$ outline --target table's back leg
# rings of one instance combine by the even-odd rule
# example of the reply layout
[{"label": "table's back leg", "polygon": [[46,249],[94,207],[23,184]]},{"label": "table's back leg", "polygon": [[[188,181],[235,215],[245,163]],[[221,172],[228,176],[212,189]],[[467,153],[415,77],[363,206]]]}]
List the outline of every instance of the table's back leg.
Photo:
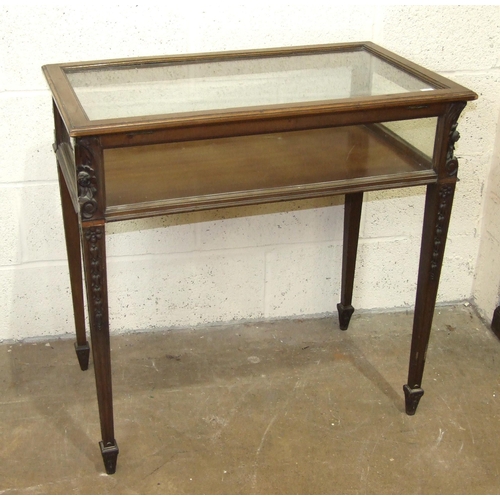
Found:
[{"label": "table's back leg", "polygon": [[100,443],[101,452],[107,474],[113,474],[116,469],[117,456],[119,451],[114,436],[110,346],[107,289],[105,239],[105,226],[103,222],[89,222],[82,225],[85,272],[93,357],[102,439]]},{"label": "table's back leg", "polygon": [[359,235],[360,222],[363,198],[363,192],[345,194],[344,226],[343,247],[342,272],[341,293],[341,302],[337,304],[339,316],[339,322],[341,330],[347,329],[354,310],[352,303],[353,288]]},{"label": "table's back leg", "polygon": [[78,215],[75,211],[65,180],[58,164],[58,172],[64,227],[70,279],[76,334],[76,338],[75,349],[81,369],[88,370],[90,348],[86,338],[83,287],[83,273],[81,257],[81,247]]},{"label": "table's back leg", "polygon": [[413,415],[424,392],[421,385],[437,295],[438,287],[455,189],[455,182],[450,183],[430,184],[427,188],[422,240],[418,278],[410,359],[409,367],[408,382],[404,387],[406,410],[407,415]]}]

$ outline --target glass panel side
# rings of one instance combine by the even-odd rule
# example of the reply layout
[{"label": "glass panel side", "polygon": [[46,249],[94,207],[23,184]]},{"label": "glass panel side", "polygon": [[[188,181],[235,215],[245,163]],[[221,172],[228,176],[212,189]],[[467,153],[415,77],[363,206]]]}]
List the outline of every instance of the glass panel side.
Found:
[{"label": "glass panel side", "polygon": [[66,70],[67,77],[90,120],[131,117],[188,112],[197,112],[235,108],[320,101],[356,97],[430,90],[429,84],[363,50],[356,51],[274,57],[177,64],[168,63],[153,65],[109,67],[89,70]]},{"label": "glass panel side", "polygon": [[404,120],[381,123],[378,128],[381,136],[391,136],[394,145],[398,145],[401,148],[405,148],[408,154],[413,153],[416,157],[421,156],[431,162],[433,155],[434,145],[437,123],[437,117],[430,117],[411,120]]}]

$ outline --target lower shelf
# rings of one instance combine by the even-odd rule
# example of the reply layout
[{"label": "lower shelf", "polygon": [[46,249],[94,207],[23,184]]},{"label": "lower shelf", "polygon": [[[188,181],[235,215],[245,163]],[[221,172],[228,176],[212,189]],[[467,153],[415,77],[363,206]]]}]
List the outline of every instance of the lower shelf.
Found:
[{"label": "lower shelf", "polygon": [[413,151],[392,136],[383,133],[381,128],[364,126],[343,127],[173,143],[104,150],[105,175],[107,204],[106,218],[110,220],[246,204],[296,199],[333,194],[426,184],[435,180],[436,175],[428,158]]}]

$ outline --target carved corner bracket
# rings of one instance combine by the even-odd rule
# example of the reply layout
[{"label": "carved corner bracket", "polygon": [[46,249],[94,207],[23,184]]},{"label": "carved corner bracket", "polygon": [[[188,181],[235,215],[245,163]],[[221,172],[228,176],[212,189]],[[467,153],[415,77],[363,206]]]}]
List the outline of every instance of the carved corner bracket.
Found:
[{"label": "carved corner bracket", "polygon": [[96,173],[94,168],[95,160],[90,139],[84,139],[78,142],[80,157],[77,167],[77,175],[78,197],[80,208],[80,213],[83,220],[88,220],[92,219],[99,209],[97,198],[98,192],[98,185]]},{"label": "carved corner bracket", "polygon": [[434,227],[432,257],[431,256],[429,277],[431,281],[436,281],[439,277],[445,247],[450,215],[458,172],[458,160],[454,153],[456,143],[460,137],[457,127],[458,119],[466,104],[465,102],[457,102],[450,105],[444,119],[442,126],[448,131],[447,140],[442,146],[444,150],[443,155],[445,154],[442,181],[437,187],[437,215]]},{"label": "carved corner bracket", "polygon": [[466,103],[462,102],[451,104],[446,120],[448,128],[449,126],[448,142],[445,165],[445,169],[447,177],[456,177],[458,172],[458,160],[454,153],[455,151],[455,144],[460,139],[460,135],[457,129],[458,119],[462,111],[465,107]]}]

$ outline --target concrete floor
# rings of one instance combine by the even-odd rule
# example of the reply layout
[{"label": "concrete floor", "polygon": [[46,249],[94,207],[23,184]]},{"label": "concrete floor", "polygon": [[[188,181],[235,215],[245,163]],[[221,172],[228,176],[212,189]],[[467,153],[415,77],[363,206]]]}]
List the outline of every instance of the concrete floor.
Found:
[{"label": "concrete floor", "polygon": [[116,435],[120,451],[116,475],[106,476],[98,447],[100,436],[93,371],[80,372],[71,340],[0,345],[0,493],[11,494],[404,494],[500,494],[500,343],[468,306],[437,308],[423,385],[426,392],[414,417],[405,415],[402,386],[406,381],[412,315],[407,313],[355,314],[348,332],[341,332],[333,318],[270,322],[149,334],[138,334],[112,337]]}]

